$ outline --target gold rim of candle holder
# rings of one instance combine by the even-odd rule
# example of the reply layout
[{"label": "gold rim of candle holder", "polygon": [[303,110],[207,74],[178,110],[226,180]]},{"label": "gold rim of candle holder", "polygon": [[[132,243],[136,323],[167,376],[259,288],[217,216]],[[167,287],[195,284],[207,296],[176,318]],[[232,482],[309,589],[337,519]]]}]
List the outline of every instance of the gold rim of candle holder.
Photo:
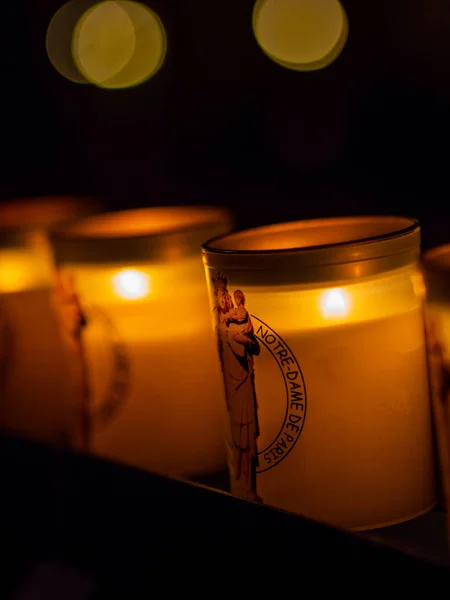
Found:
[{"label": "gold rim of candle holder", "polygon": [[[383,215],[371,216],[340,217],[288,222],[253,228],[210,239],[202,246],[204,265],[219,271],[241,273],[255,285],[297,284],[330,281],[336,282],[370,276],[405,266],[418,261],[420,254],[421,231],[419,221],[409,217]],[[296,243],[287,243],[282,239],[295,239]],[[274,244],[273,239],[278,240],[278,247]]]},{"label": "gold rim of candle holder", "polygon": [[202,244],[209,238],[230,232],[234,226],[231,212],[226,207],[204,206],[177,206],[155,207],[109,212],[78,220],[68,226],[56,227],[49,232],[56,262],[99,263],[124,263],[154,260],[175,260],[180,257],[200,253]]}]

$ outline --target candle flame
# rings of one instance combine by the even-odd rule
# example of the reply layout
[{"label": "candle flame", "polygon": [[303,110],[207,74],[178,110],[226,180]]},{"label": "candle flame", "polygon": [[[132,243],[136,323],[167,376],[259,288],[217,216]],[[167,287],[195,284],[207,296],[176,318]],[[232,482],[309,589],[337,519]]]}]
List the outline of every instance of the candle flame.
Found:
[{"label": "candle flame", "polygon": [[323,316],[329,318],[344,317],[349,313],[350,307],[350,299],[347,293],[338,288],[333,288],[323,293],[321,297],[321,309]]},{"label": "candle flame", "polygon": [[129,300],[135,300],[140,299],[146,296],[150,293],[150,277],[141,271],[129,269],[130,270],[124,270],[118,273],[113,279],[114,292],[120,297]]}]

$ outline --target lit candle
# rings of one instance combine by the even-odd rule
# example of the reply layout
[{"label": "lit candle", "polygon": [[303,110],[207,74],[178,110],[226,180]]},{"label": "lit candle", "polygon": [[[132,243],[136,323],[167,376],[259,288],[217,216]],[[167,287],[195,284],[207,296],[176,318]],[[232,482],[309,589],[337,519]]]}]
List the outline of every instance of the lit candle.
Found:
[{"label": "lit candle", "polygon": [[264,227],[217,238],[204,245],[204,258],[227,398],[229,466],[233,494],[244,498],[265,503],[343,528],[368,529],[408,520],[430,510],[436,502],[422,305],[414,290],[420,242],[420,226],[406,218],[368,217],[308,221]]},{"label": "lit candle", "polygon": [[[49,228],[100,212],[102,207],[97,199],[89,197],[67,196],[44,196],[42,197],[18,198],[0,203],[0,234],[4,239],[7,234],[11,241],[13,232],[21,236],[20,246],[26,249],[27,259],[19,268],[16,259],[17,255],[14,250],[10,251],[3,258],[2,267],[4,284],[8,278],[7,288],[18,287],[7,273],[13,270],[15,278],[19,277],[19,272],[23,271],[21,277],[42,279],[43,274],[49,281],[53,278],[50,274],[53,267],[48,235]],[[17,248],[17,241],[12,245]],[[10,245],[7,240],[4,245]]]},{"label": "lit candle", "polygon": [[47,236],[47,227],[93,211],[99,206],[90,200],[73,197],[51,197],[49,198],[20,199],[0,204],[0,427],[18,434],[51,442],[72,444],[72,438],[70,413],[73,405],[73,388],[69,381],[70,371],[53,306],[53,267]]},{"label": "lit candle", "polygon": [[[450,513],[450,356],[450,245],[444,245],[430,250],[424,254],[422,268],[425,298],[428,352],[435,428],[439,453],[440,479],[443,505],[447,513]],[[450,519],[448,519],[449,531],[450,535]]]},{"label": "lit candle", "polygon": [[[63,303],[67,310],[66,322],[73,331],[83,321],[82,333],[72,341],[74,363],[78,362],[80,401],[84,406],[84,436],[86,447],[95,454],[168,475],[187,476],[204,474],[224,467],[226,463],[223,439],[223,415],[216,396],[222,393],[219,360],[214,352],[215,342],[210,325],[208,296],[205,284],[200,248],[211,233],[226,233],[231,227],[229,213],[221,208],[199,207],[168,207],[119,212],[84,220],[61,231],[55,231],[52,240],[60,275]],[[71,297],[73,309],[70,314]]]}]

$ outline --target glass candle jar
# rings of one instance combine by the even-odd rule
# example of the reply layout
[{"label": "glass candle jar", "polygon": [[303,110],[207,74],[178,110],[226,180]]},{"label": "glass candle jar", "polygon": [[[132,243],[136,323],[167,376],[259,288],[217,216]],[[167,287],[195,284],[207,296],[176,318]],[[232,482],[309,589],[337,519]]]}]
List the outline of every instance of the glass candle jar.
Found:
[{"label": "glass candle jar", "polygon": [[408,218],[379,216],[315,220],[268,226],[219,237],[203,245],[203,252],[227,400],[229,469],[233,494],[240,497],[265,503],[337,526],[356,530],[385,526],[413,518],[431,509],[436,502],[426,357],[421,299],[415,293],[421,232],[418,223]]},{"label": "glass candle jar", "polygon": [[[448,516],[450,512],[450,356],[450,245],[444,245],[432,249],[426,252],[423,257],[422,266],[425,300],[428,352],[434,420],[439,458],[440,474],[440,490],[442,494],[442,504]],[[449,526],[448,530],[450,535],[450,520],[446,519]]]},{"label": "glass candle jar", "polygon": [[222,393],[220,369],[209,318],[208,299],[201,256],[201,245],[210,235],[228,232],[231,228],[231,217],[226,209],[209,207],[167,207],[125,211],[87,219],[52,233],[52,240],[62,292],[61,312],[67,331],[78,331],[80,335],[72,338],[73,366],[78,373],[80,406],[84,415],[82,435],[86,449],[95,454],[166,475],[185,477],[210,473],[226,466],[222,412],[215,398]]},{"label": "glass candle jar", "polygon": [[57,320],[53,309],[54,279],[52,259],[47,235],[48,227],[98,210],[98,203],[89,198],[65,197],[20,199],[0,203],[0,427],[17,434],[50,442],[72,444],[73,440],[70,428],[70,414],[73,404],[73,389],[69,382],[69,365],[64,354],[64,347]]}]

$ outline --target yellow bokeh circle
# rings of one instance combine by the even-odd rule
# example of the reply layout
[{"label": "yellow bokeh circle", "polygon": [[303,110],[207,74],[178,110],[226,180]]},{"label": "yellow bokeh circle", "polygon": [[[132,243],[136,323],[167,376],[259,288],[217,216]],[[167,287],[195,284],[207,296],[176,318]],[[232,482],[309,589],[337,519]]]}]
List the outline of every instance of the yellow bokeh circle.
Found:
[{"label": "yellow bokeh circle", "polygon": [[75,83],[89,83],[87,79],[80,73],[78,68],[74,61],[72,53],[72,43],[73,33],[79,20],[91,3],[89,0],[71,0],[59,8],[52,18],[47,29],[46,42],[46,48],[48,57],[54,68],[65,78]]},{"label": "yellow bokeh circle", "polygon": [[78,22],[74,32],[72,47],[74,60],[81,74],[90,82],[100,87],[113,89],[130,87],[143,82],[155,74],[163,63],[167,48],[166,34],[162,23],[157,15],[147,7],[139,3],[128,0],[108,0],[95,5],[87,10]]},{"label": "yellow bokeh circle", "polygon": [[47,30],[46,47],[49,60],[58,72],[70,81],[78,83],[91,83],[100,87],[113,89],[130,87],[140,84],[155,74],[163,64],[167,49],[167,41],[164,27],[160,19],[152,10],[140,3],[129,0],[109,0],[98,2],[94,0],[70,0],[55,13]]},{"label": "yellow bokeh circle", "polygon": [[91,8],[81,17],[75,29],[73,39],[73,56],[80,72],[92,83],[102,84],[119,73],[127,64],[133,55],[135,48],[135,36],[133,23],[127,12],[121,7],[119,2],[113,1],[105,1]]},{"label": "yellow bokeh circle", "polygon": [[344,9],[338,0],[257,0],[253,13],[253,31],[258,44],[266,55],[278,64],[290,69],[304,71],[318,70],[329,65],[338,57],[345,45],[348,35],[348,20]]}]

